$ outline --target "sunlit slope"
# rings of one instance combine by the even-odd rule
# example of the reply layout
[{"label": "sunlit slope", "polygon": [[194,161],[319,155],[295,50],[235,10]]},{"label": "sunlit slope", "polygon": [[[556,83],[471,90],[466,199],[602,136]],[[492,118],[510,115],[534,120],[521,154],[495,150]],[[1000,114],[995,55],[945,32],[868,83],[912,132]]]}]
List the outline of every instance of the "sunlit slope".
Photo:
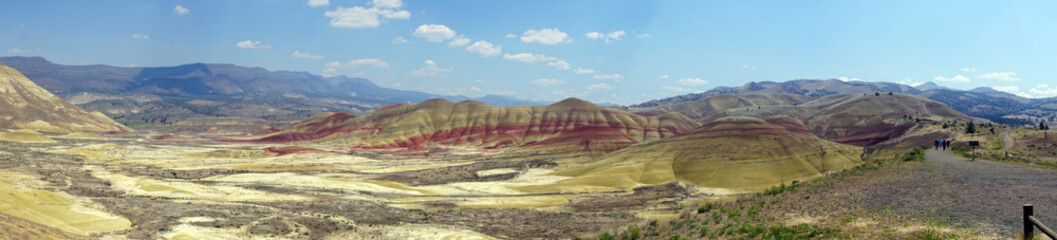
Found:
[{"label": "sunlit slope", "polygon": [[[845,94],[828,96],[793,106],[789,105],[772,106],[759,108],[735,108],[725,111],[724,116],[745,116],[761,118],[789,117],[801,119],[809,129],[821,138],[831,140],[841,139],[855,142],[860,140],[845,139],[853,135],[864,135],[861,137],[869,137],[877,135],[892,135],[887,130],[899,130],[892,127],[893,120],[898,120],[908,116],[915,118],[931,119],[935,120],[950,119],[969,120],[967,116],[952,109],[942,103],[918,96],[896,93],[890,96],[886,93],[872,94]],[[872,131],[866,133],[860,131]]]},{"label": "sunlit slope", "polygon": [[908,116],[923,118],[936,118],[969,119],[965,115],[954,110],[942,103],[918,96],[902,94],[889,95],[885,94],[878,96],[874,94],[854,94],[850,95],[834,95],[800,105],[800,107],[807,109],[811,114],[803,117],[807,126],[821,138],[832,139],[852,134],[882,123],[887,119],[896,119]]},{"label": "sunlit slope", "polygon": [[84,131],[93,132],[126,131],[130,130],[98,112],[89,113],[56,96],[35,84],[15,69],[0,62],[0,128],[12,128],[29,129],[39,131],[63,133]]},{"label": "sunlit slope", "polygon": [[678,113],[649,116],[634,114],[615,109],[605,108],[577,99],[571,98],[551,105],[538,106],[497,107],[474,101],[454,103],[439,98],[412,105],[395,105],[380,109],[364,116],[354,117],[345,113],[328,113],[317,115],[281,132],[261,139],[274,142],[310,140],[327,143],[335,143],[358,148],[423,148],[432,144],[489,148],[512,146],[526,146],[582,144],[589,148],[592,144],[617,144],[628,145],[674,135],[696,127],[698,123]]},{"label": "sunlit slope", "polygon": [[816,137],[797,120],[790,118],[766,120],[748,117],[726,117],[718,119],[690,132],[656,141],[635,145],[604,156],[591,167],[563,171],[559,174],[574,177],[551,186],[540,186],[539,188],[590,186],[613,187],[632,187],[644,184],[650,185],[682,180],[706,188],[718,188],[733,192],[752,191],[790,181],[818,176],[827,172],[838,171],[857,165],[862,148],[830,142]]},{"label": "sunlit slope", "polygon": [[723,116],[727,110],[741,108],[755,108],[763,106],[795,106],[813,100],[814,98],[794,94],[774,93],[768,94],[744,94],[722,95],[711,96],[690,102],[684,102],[673,104],[660,106],[641,110],[651,112],[676,112],[681,113],[692,119],[703,122]]}]

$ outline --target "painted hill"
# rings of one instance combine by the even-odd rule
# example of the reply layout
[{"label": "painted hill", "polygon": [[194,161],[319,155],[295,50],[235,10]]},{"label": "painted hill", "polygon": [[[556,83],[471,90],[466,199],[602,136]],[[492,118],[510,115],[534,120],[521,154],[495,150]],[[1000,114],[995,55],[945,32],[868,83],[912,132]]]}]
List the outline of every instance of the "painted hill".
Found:
[{"label": "painted hill", "polygon": [[38,86],[17,70],[0,62],[0,92],[4,92],[0,96],[0,128],[7,128],[28,129],[38,131],[62,133],[77,132],[98,132],[127,131],[131,130],[98,112],[89,113]]},{"label": "painted hill", "polygon": [[[18,69],[42,87],[89,111],[99,111],[117,120],[173,123],[189,118],[212,117],[245,117],[284,121],[300,120],[319,113],[343,111],[358,114],[392,104],[418,102],[434,98],[444,98],[456,101],[472,99],[464,96],[447,96],[379,87],[367,79],[341,76],[325,77],[304,72],[277,71],[226,64],[213,64],[197,63],[168,67],[135,67],[131,68],[100,65],[74,66],[57,64],[40,57],[0,57],[0,62],[4,62]],[[475,98],[496,105],[511,106],[537,103],[514,98],[493,95]]]},{"label": "painted hill", "polygon": [[611,108],[604,108],[582,100],[571,98],[551,105],[535,106],[498,107],[474,101],[464,101],[456,103],[441,99],[434,99],[413,105],[401,104],[385,107],[358,118],[346,113],[328,113],[317,115],[280,132],[257,140],[263,142],[311,141],[336,143],[357,148],[403,148],[420,149],[431,145],[466,146],[485,148],[497,148],[511,146],[580,146],[584,148],[610,148],[616,145],[620,147],[674,135],[698,127],[698,123],[678,113],[648,116],[634,114]]},{"label": "painted hill", "polygon": [[580,186],[635,187],[641,184],[653,185],[676,181],[685,181],[701,187],[722,189],[733,192],[753,191],[794,180],[801,180],[852,167],[860,163],[861,148],[827,141],[814,136],[806,127],[796,119],[784,118],[765,120],[749,117],[724,117],[708,123],[692,131],[675,136],[636,145],[608,154],[588,167],[563,171],[558,174],[573,177],[559,182],[554,186]]}]

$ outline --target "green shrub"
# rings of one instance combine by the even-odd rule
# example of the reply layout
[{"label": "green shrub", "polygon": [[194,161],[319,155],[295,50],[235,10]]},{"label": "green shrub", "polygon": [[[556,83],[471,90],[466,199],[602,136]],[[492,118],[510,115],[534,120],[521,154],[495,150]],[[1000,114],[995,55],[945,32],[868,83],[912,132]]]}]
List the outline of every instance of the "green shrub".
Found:
[{"label": "green shrub", "polygon": [[626,236],[625,235],[624,239],[638,239],[640,236],[640,229],[639,229],[635,226],[629,226]]}]

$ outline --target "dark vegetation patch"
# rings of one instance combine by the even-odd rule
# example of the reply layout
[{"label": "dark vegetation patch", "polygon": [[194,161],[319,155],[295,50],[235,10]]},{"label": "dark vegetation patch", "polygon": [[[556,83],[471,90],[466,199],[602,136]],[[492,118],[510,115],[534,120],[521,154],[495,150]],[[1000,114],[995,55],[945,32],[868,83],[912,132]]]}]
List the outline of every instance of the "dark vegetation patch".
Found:
[{"label": "dark vegetation patch", "polygon": [[171,169],[140,166],[136,166],[134,167],[121,168],[121,173],[132,176],[146,176],[154,178],[165,179],[195,180],[214,176],[247,173],[251,172],[247,170],[221,169],[191,169],[187,170]]},{"label": "dark vegetation patch", "polygon": [[530,168],[534,168],[553,167],[558,165],[554,162],[545,160],[531,160],[529,161],[494,161],[480,162],[464,165],[418,170],[387,173],[376,178],[374,180],[391,181],[398,182],[414,186],[443,184],[457,182],[472,182],[497,181],[511,179],[518,174],[505,174],[489,176],[478,176],[476,172],[483,170],[502,168],[512,168],[518,170],[522,170]]},{"label": "dark vegetation patch", "polygon": [[395,208],[372,202],[356,200],[333,199],[316,201],[267,203],[268,205],[294,212],[312,212],[325,213],[346,218],[361,224],[394,225],[403,223],[422,224],[438,224],[449,225],[472,229],[478,232],[500,237],[529,238],[563,238],[569,236],[608,230],[616,226],[623,226],[638,220],[632,215],[622,211],[603,213],[563,213],[526,209],[468,209],[435,211]]},{"label": "dark vegetation patch", "polygon": [[664,199],[682,199],[688,197],[686,188],[676,183],[667,183],[669,184],[646,186],[638,187],[634,189],[632,194],[621,195],[593,196],[575,199],[571,203],[566,205],[578,211],[591,212],[597,212],[612,211],[615,209],[627,209],[631,207],[646,207],[648,202]]}]

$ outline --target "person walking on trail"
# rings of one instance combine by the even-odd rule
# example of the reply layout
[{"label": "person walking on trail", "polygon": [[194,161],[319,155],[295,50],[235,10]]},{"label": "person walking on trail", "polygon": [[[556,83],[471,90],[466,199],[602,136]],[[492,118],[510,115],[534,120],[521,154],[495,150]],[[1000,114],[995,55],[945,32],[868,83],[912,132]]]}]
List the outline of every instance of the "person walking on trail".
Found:
[{"label": "person walking on trail", "polygon": [[943,149],[943,150],[947,150],[950,144],[949,139],[944,138],[942,141]]},{"label": "person walking on trail", "polygon": [[941,139],[938,139],[934,140],[934,148],[935,150],[939,150]]}]

